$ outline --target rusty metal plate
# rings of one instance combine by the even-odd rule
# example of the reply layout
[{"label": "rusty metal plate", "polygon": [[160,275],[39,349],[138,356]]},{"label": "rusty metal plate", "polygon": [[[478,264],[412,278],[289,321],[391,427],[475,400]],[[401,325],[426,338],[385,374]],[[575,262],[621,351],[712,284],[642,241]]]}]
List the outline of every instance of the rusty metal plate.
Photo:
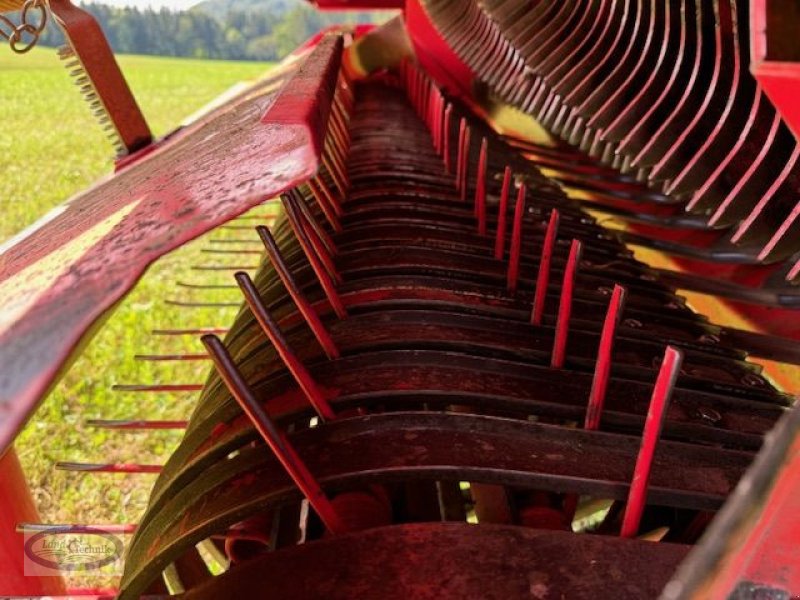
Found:
[{"label": "rusty metal plate", "polygon": [[220,576],[186,594],[188,600],[260,597],[298,600],[324,598],[438,599],[443,598],[487,599],[530,598],[549,599],[597,599],[613,588],[616,599],[655,598],[687,550],[684,545],[654,543],[597,536],[574,536],[563,532],[528,530],[497,525],[469,525],[462,523],[425,523],[381,528],[286,549],[253,560],[234,573]]}]

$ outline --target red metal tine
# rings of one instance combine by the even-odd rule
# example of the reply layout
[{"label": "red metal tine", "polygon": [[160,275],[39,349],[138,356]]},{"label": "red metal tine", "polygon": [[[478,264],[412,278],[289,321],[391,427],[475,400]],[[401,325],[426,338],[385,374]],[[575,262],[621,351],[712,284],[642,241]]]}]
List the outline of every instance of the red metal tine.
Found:
[{"label": "red metal tine", "polygon": [[309,188],[317,203],[334,231],[338,232],[342,229],[334,208],[317,184],[312,178],[308,183]]},{"label": "red metal tine", "polygon": [[311,228],[310,236],[315,237],[324,245],[325,254],[332,256],[337,255],[337,249],[335,244],[330,236],[324,228],[320,224],[309,208],[302,193],[295,187],[289,193],[304,219],[304,220]]},{"label": "red metal tine", "polygon": [[602,330],[599,344],[598,357],[595,367],[593,379],[584,426],[588,430],[598,430],[604,403],[610,375],[613,348],[616,329],[620,321],[624,306],[626,291],[624,287],[615,285]]},{"label": "red metal tine", "polygon": [[275,268],[280,278],[293,300],[328,357],[330,359],[338,358],[340,354],[329,333],[325,328],[313,307],[307,300],[295,282],[269,230],[263,226],[258,226],[256,230],[266,249],[268,257]]},{"label": "red metal tine", "polygon": [[549,283],[550,267],[559,224],[560,214],[558,210],[553,208],[551,212],[543,244],[537,278],[534,300],[531,315],[531,323],[538,326],[542,324],[545,302]]},{"label": "red metal tine", "polygon": [[494,258],[501,261],[504,255],[508,202],[512,175],[510,167],[506,166],[504,170],[504,175],[498,209],[497,227],[494,251]]},{"label": "red metal tine", "polygon": [[288,369],[321,419],[328,421],[336,419],[335,414],[322,393],[303,364],[289,346],[280,329],[272,317],[263,302],[257,288],[247,273],[239,272],[235,274],[235,278],[241,289],[247,303],[256,319]]},{"label": "red metal tine", "polygon": [[471,136],[471,128],[467,126],[464,133],[464,150],[462,155],[461,182],[459,187],[460,193],[460,198],[462,202],[467,202],[468,185],[469,155]]},{"label": "red metal tine", "polygon": [[481,142],[480,152],[478,164],[478,172],[476,178],[475,201],[475,212],[478,222],[478,231],[479,235],[486,235],[487,230],[486,219],[486,177],[487,163],[488,143],[486,138],[484,137]]},{"label": "red metal tine", "polygon": [[520,256],[523,218],[525,207],[526,188],[524,184],[520,186],[517,197],[512,228],[511,245],[509,255],[509,260],[507,274],[507,287],[508,291],[512,292],[516,291],[518,280]]},{"label": "red metal tine", "polygon": [[564,274],[555,332],[554,344],[551,359],[551,367],[561,369],[564,365],[568,335],[575,281],[578,268],[582,253],[582,245],[579,240],[573,239],[571,245],[570,251]]},{"label": "red metal tine", "polygon": [[442,154],[442,138],[444,118],[445,102],[444,96],[437,89],[437,96],[435,120],[435,150],[438,154]]},{"label": "red metal tine", "polygon": [[180,420],[173,421],[163,420],[144,420],[132,419],[118,420],[96,419],[87,419],[86,425],[92,427],[117,430],[179,430],[184,429],[188,426],[188,421]]},{"label": "red metal tine", "polygon": [[336,314],[341,319],[345,318],[347,314],[343,304],[335,288],[333,281],[311,245],[305,230],[302,226],[296,213],[294,205],[288,197],[284,197],[288,222],[299,242],[301,247],[317,277],[324,292]]},{"label": "red metal tine", "polygon": [[645,505],[650,474],[655,452],[665,419],[668,405],[680,371],[683,358],[682,351],[668,345],[657,379],[646,418],[641,446],[636,463],[624,514],[620,536],[630,538],[637,535]]},{"label": "red metal tine", "polygon": [[205,335],[201,339],[212,357],[217,371],[245,414],[249,417],[256,429],[316,512],[327,529],[334,534],[345,532],[345,527],[341,518],[322,490],[320,486],[284,435],[273,423],[256,399],[221,340],[213,335]]},{"label": "red metal tine", "polygon": [[341,217],[343,213],[339,199],[336,196],[327,184],[322,177],[317,176],[312,179],[327,199],[329,203],[333,208],[338,218]]},{"label": "red metal tine", "polygon": [[93,463],[71,462],[60,461],[55,463],[54,468],[58,470],[77,472],[98,473],[131,474],[157,474],[161,472],[163,468],[163,465],[124,463]]},{"label": "red metal tine", "polygon": [[451,174],[451,161],[450,154],[451,156],[450,139],[450,123],[452,118],[453,106],[448,103],[444,111],[443,134],[443,139],[442,143],[443,149],[444,165],[446,174]]},{"label": "red metal tine", "polygon": [[295,210],[293,214],[299,226],[306,234],[308,240],[313,252],[324,266],[326,270],[331,277],[337,284],[341,283],[341,277],[338,272],[324,240],[329,239],[324,231],[321,231],[317,222],[309,219],[309,210],[303,210],[304,204],[296,198],[290,200]]},{"label": "red metal tine", "polygon": [[464,145],[466,130],[466,120],[462,117],[459,123],[457,157],[455,180],[457,190],[460,191],[460,187],[462,180],[461,174],[462,174],[463,163]]}]

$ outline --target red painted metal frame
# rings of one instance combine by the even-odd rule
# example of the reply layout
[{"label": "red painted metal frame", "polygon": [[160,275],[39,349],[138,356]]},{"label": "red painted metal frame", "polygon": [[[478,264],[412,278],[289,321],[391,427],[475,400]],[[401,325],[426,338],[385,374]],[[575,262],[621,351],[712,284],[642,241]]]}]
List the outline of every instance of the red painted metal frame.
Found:
[{"label": "red painted metal frame", "polygon": [[4,368],[0,383],[0,452],[7,447],[92,327],[131,289],[150,263],[172,250],[272,197],[309,179],[318,171],[343,45],[340,37],[327,37],[305,56],[278,67],[273,75],[200,122],[180,132],[151,153],[67,203],[7,244],[0,255],[0,361]]},{"label": "red painted metal frame", "polygon": [[64,594],[66,592],[64,580],[59,576],[43,577],[25,575],[24,564],[24,549],[25,539],[23,534],[16,531],[18,522],[39,522],[39,517],[14,448],[10,448],[4,454],[0,453],[0,596],[11,595],[28,595],[35,596]]},{"label": "red painted metal frame", "polygon": [[92,88],[119,136],[121,142],[128,153],[139,151],[146,147],[152,140],[151,132],[117,63],[107,40],[95,18],[89,13],[74,5],[68,0],[49,0],[48,5],[54,16],[63,29],[70,46],[80,60],[82,68],[91,83]]},{"label": "red painted metal frame", "polygon": [[769,37],[777,34],[770,31],[770,21],[777,19],[792,19],[793,25],[797,27],[797,11],[786,3],[774,0],[751,0],[751,71],[770,100],[779,112],[796,137],[800,141],[800,104],[797,99],[800,95],[800,62],[785,60],[780,57],[771,57],[769,50]]}]

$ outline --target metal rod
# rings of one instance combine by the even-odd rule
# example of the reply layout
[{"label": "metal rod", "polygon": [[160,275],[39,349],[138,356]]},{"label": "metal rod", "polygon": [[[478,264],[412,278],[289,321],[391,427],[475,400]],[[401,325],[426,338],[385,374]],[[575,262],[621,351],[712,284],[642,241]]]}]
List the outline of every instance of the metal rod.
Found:
[{"label": "metal rod", "polygon": [[505,242],[508,202],[510,190],[512,173],[510,167],[506,166],[504,170],[504,175],[498,209],[497,227],[494,251],[494,256],[498,261],[503,259],[505,248]]},{"label": "metal rod", "polygon": [[478,235],[486,235],[487,226],[486,221],[486,180],[488,144],[487,139],[483,137],[481,143],[476,180],[475,199],[475,215],[478,221]]},{"label": "metal rod", "polygon": [[135,524],[63,524],[29,523],[17,523],[16,529],[16,533],[44,532],[57,535],[65,534],[86,533],[101,533],[124,534],[133,534],[139,526]]},{"label": "metal rod", "polygon": [[321,321],[313,307],[307,300],[297,285],[282,257],[279,248],[267,227],[259,226],[256,230],[266,249],[268,256],[280,278],[293,300],[328,357],[330,359],[338,358],[340,354],[333,340]]},{"label": "metal rod", "polygon": [[463,166],[463,160],[464,146],[466,127],[466,119],[462,117],[459,122],[458,139],[456,172],[455,177],[455,182],[457,190],[460,192],[460,186],[462,181],[461,174]]},{"label": "metal rod", "polygon": [[308,183],[309,188],[317,203],[326,218],[335,232],[341,231],[342,227],[339,221],[334,209],[313,179],[310,179]]},{"label": "metal rod", "polygon": [[280,430],[278,430],[256,399],[221,340],[213,335],[206,335],[201,338],[213,359],[217,370],[231,393],[284,468],[317,513],[325,526],[333,534],[345,532],[344,523],[322,490],[319,484],[311,474],[292,446]]},{"label": "metal rod", "polygon": [[641,446],[634,470],[622,523],[620,536],[630,538],[637,535],[646,502],[647,490],[655,452],[665,419],[668,405],[680,371],[683,358],[682,352],[675,347],[667,346],[646,417]]},{"label": "metal rod", "polygon": [[522,228],[525,205],[526,189],[525,185],[521,185],[518,192],[514,214],[514,218],[512,226],[512,232],[507,275],[507,288],[509,292],[514,292],[517,288],[521,247]]},{"label": "metal rod", "polygon": [[571,313],[575,282],[578,267],[582,253],[582,245],[579,240],[573,239],[571,245],[570,251],[564,274],[556,325],[554,342],[551,360],[551,367],[560,369],[564,366],[569,329],[569,324]]},{"label": "metal rod", "polygon": [[331,254],[326,246],[324,238],[314,227],[314,223],[308,220],[302,209],[302,204],[296,198],[290,201],[294,204],[294,212],[287,211],[287,215],[290,219],[294,218],[299,226],[305,233],[310,247],[323,265],[330,276],[337,284],[341,283],[341,277],[336,268]]},{"label": "metal rod", "polygon": [[335,420],[335,414],[322,393],[303,364],[289,346],[281,331],[264,304],[256,287],[249,275],[242,272],[235,275],[236,280],[240,287],[247,303],[256,319],[288,369],[321,419],[326,420]]},{"label": "metal rod", "polygon": [[542,324],[546,297],[549,284],[550,268],[554,246],[556,239],[559,224],[560,214],[558,210],[554,208],[551,211],[547,228],[542,247],[533,305],[531,315],[531,323],[538,326]]},{"label": "metal rod", "polygon": [[153,474],[160,473],[162,469],[162,465],[155,465],[124,463],[96,463],[64,462],[59,462],[55,463],[55,469],[60,470],[79,472],[127,473],[132,474]]},{"label": "metal rod", "polygon": [[208,360],[208,354],[188,353],[182,354],[136,354],[133,360],[149,362],[172,362],[195,361],[203,361]]},{"label": "metal rod", "polygon": [[173,306],[185,308],[238,308],[241,303],[231,302],[202,302],[182,301],[167,299],[163,302],[169,306]]},{"label": "metal rod", "polygon": [[[211,327],[209,328],[179,329],[156,329],[151,331],[152,335],[161,336],[172,336],[195,335],[200,335],[212,333],[215,334],[225,334],[228,332],[228,328],[216,327]],[[232,288],[236,288],[238,286],[231,286]]]},{"label": "metal rod", "polygon": [[603,326],[600,339],[597,362],[596,362],[585,421],[584,428],[590,430],[595,430],[599,429],[600,420],[607,390],[611,367],[613,348],[616,331],[622,315],[626,294],[626,290],[621,286],[615,285]]},{"label": "metal rod", "polygon": [[450,126],[452,118],[453,106],[451,103],[447,103],[444,112],[444,119],[442,127],[442,153],[444,161],[445,173],[450,175],[451,171],[451,161],[450,156],[451,152],[450,135]]},{"label": "metal rod", "polygon": [[311,226],[313,233],[324,246],[327,255],[332,256],[337,255],[337,249],[332,239],[325,229],[320,225],[315,216],[310,210],[303,195],[296,188],[288,193],[299,210],[299,214],[303,216],[307,224]]},{"label": "metal rod", "polygon": [[458,187],[460,191],[460,199],[463,203],[467,201],[468,185],[469,154],[471,139],[471,128],[467,126],[464,133],[464,150],[462,155],[461,180],[460,184]]},{"label": "metal rod", "polygon": [[332,280],[329,274],[322,263],[319,258],[313,250],[304,228],[300,224],[291,201],[287,196],[286,203],[287,217],[290,225],[318,280],[328,300],[336,314],[341,319],[345,318],[347,314]]},{"label": "metal rod", "polygon": [[164,392],[168,393],[179,392],[192,392],[201,391],[205,388],[203,384],[116,384],[111,387],[112,391],[121,392]]},{"label": "metal rod", "polygon": [[105,429],[126,430],[178,430],[187,428],[188,421],[150,420],[133,420],[135,419],[123,420],[90,419],[86,421],[86,426],[96,427]]}]

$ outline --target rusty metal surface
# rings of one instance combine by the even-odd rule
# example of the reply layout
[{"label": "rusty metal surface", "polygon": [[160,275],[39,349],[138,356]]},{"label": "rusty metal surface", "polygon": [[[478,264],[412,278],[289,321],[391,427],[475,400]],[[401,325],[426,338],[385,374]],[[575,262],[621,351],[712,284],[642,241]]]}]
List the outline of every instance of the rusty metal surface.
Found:
[{"label": "rusty metal surface", "polygon": [[[301,600],[322,599],[431,599],[449,598],[482,599],[538,598],[543,600],[600,598],[613,586],[615,598],[641,599],[655,597],[665,582],[665,573],[670,572],[686,553],[686,546],[584,536],[579,539],[562,532],[549,532],[490,525],[473,526],[455,523],[431,523],[388,527],[317,542],[263,556],[247,564],[236,574],[224,575],[186,594],[187,600],[253,597]],[[611,557],[621,557],[626,568],[620,569]],[[649,568],[658,563],[659,569]]]},{"label": "rusty metal surface", "polygon": [[308,179],[316,172],[320,150],[327,128],[327,110],[335,87],[342,41],[329,37],[303,57],[284,65],[245,95],[164,143],[157,150],[75,198],[5,245],[0,260],[0,288],[2,292],[2,322],[0,326],[0,449],[4,449],[48,389],[87,330],[130,290],[149,264],[167,252],[238,215],[271,196]]}]

